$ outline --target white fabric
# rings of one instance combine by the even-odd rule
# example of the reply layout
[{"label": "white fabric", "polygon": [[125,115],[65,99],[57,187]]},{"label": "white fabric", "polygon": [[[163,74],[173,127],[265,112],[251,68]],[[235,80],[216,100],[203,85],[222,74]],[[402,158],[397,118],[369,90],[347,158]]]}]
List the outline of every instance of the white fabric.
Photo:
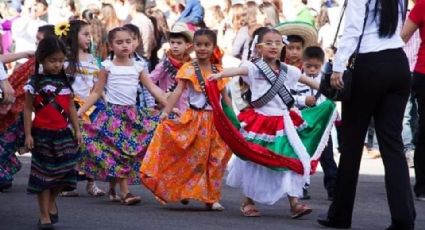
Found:
[{"label": "white fabric", "polygon": [[[345,17],[350,20],[345,21],[343,36],[339,42],[338,50],[335,56],[335,59],[333,67],[333,71],[338,72],[343,72],[346,68],[346,64],[349,58],[354,52],[357,46],[363,27],[367,0],[357,0],[355,1],[348,1]],[[402,48],[405,44],[400,36],[400,31],[402,27],[402,7],[399,7],[399,17],[397,30],[393,36],[389,38],[379,38],[379,13],[375,19],[374,17],[374,12],[376,0],[371,0],[369,7],[368,18],[365,29],[364,34],[359,53],[364,53],[375,52],[389,49]],[[400,6],[402,6],[404,1],[400,0]]]},{"label": "white fabric", "polygon": [[143,70],[143,65],[139,62],[132,62],[135,63],[131,66],[115,66],[111,60],[107,60],[103,62],[102,61],[102,65],[108,73],[106,87],[106,101],[113,104],[122,105],[136,105],[137,89],[139,82],[139,78],[140,74]]},{"label": "white fabric", "polygon": [[[271,87],[271,85],[268,81],[262,74],[258,68],[253,63],[248,61],[244,61],[240,66],[248,68],[248,76],[241,76],[242,78],[250,87],[252,95],[252,101],[256,100],[267,92]],[[287,110],[286,106],[280,97],[277,94],[274,99],[270,101],[265,105],[259,108],[255,108],[256,111],[262,114],[267,115],[279,116],[283,115],[283,111]],[[301,71],[297,68],[291,65],[287,65],[288,69],[287,77],[285,79],[285,85],[288,89],[294,88],[296,84],[301,76]]]},{"label": "white fabric", "polygon": [[[75,73],[75,79],[72,85],[73,91],[74,89],[74,94],[82,99],[84,99],[88,97],[94,85],[94,84],[97,80],[97,76],[94,76],[93,73],[99,72],[99,68],[96,63],[96,60],[91,56],[88,61],[81,61],[79,67],[80,71],[88,71],[88,74],[84,74],[79,72]],[[68,65],[66,61],[65,65],[65,69]]]},{"label": "white fabric", "polygon": [[[190,85],[188,88],[189,100],[189,104],[194,106],[197,108],[203,108],[203,106],[207,103],[207,99],[206,98],[202,92],[198,92],[194,90],[193,86],[190,83]],[[208,104],[204,110],[212,110],[212,107]]]},{"label": "white fabric", "polygon": [[1,61],[0,64],[0,81],[5,80],[8,78],[8,74],[6,72],[4,68],[4,65]]},{"label": "white fabric", "polygon": [[[317,90],[313,89],[310,87],[300,82],[297,82],[294,88],[294,90],[300,93],[294,97],[296,101],[296,106],[300,109],[306,107],[306,103],[305,101],[307,96],[314,96],[317,94]],[[322,103],[327,99],[322,94],[318,99],[316,103],[317,106]],[[319,75],[313,78],[315,82],[320,83],[323,76],[321,72]]]},{"label": "white fabric", "polygon": [[304,185],[304,181],[302,175],[297,174],[289,170],[287,171],[276,171],[251,162],[242,160],[235,156],[234,159],[230,162],[228,167],[229,173],[225,183],[232,187],[241,188],[245,196],[251,198],[256,202],[271,205],[277,202],[281,198],[288,196],[294,197],[298,197],[302,196],[302,189]]}]

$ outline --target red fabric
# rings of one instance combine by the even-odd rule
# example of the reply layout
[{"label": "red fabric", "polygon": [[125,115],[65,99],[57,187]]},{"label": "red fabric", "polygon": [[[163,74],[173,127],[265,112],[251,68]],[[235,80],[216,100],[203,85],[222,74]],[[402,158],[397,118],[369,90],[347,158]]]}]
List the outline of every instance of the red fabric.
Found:
[{"label": "red fabric", "polygon": [[23,88],[30,76],[34,74],[35,68],[35,58],[31,58],[15,70],[8,79],[12,86],[15,91],[16,100],[11,109],[5,114],[0,114],[0,132],[4,132],[9,126],[9,125],[14,124],[20,114],[23,110],[25,98],[25,93]]},{"label": "red fabric", "polygon": [[[220,92],[218,89],[216,81],[208,81],[206,87],[206,89],[210,103],[213,109],[215,127],[220,135],[226,143],[236,155],[261,165],[268,167],[287,168],[299,174],[303,175],[303,167],[300,160],[286,157],[276,154],[263,146],[246,141],[237,129],[233,125],[223,112],[220,103]],[[313,174],[316,170],[318,162],[313,160],[311,163],[311,169],[310,173]]]},{"label": "red fabric", "polygon": [[[240,113],[238,116],[238,121],[246,123],[245,130],[259,134],[276,135],[276,131],[284,129],[284,124],[282,116],[265,116],[256,112],[253,108],[248,108]],[[290,116],[296,128],[302,125],[304,121],[300,115],[294,111],[290,111]]]},{"label": "red fabric", "polygon": [[414,71],[423,74],[425,74],[425,1],[421,1],[416,3],[414,7],[411,11],[409,15],[409,19],[416,24],[419,28],[421,43],[419,48],[417,62]]},{"label": "red fabric", "polygon": [[177,69],[180,69],[183,64],[191,60],[190,56],[187,54],[186,53],[182,60],[179,60],[174,57],[169,50],[167,53],[166,52],[167,57],[172,65]]},{"label": "red fabric", "polygon": [[[67,128],[68,123],[65,119],[56,108],[55,108],[50,104],[44,107],[38,111],[35,112],[35,118],[33,122],[33,127],[55,130]],[[69,114],[69,110],[71,101],[71,95],[70,94],[66,95],[57,95],[55,100],[58,104],[62,106],[67,114]],[[36,95],[34,99],[34,106],[38,105],[42,101],[42,97],[40,95]]]}]

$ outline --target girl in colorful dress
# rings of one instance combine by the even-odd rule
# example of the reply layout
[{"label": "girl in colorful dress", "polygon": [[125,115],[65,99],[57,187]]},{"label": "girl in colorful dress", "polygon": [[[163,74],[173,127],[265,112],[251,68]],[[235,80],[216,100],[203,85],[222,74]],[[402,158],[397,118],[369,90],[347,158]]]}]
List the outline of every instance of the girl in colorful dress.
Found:
[{"label": "girl in colorful dress", "polygon": [[[52,224],[58,222],[58,210],[56,204],[56,198],[61,191],[67,191],[75,189],[76,185],[76,175],[75,168],[77,157],[78,146],[81,142],[81,134],[79,128],[76,110],[72,99],[73,95],[72,89],[63,67],[66,51],[65,45],[55,37],[51,36],[43,39],[39,44],[35,54],[36,58],[35,74],[31,76],[29,81],[25,87],[26,94],[25,99],[24,118],[25,136],[25,145],[32,153],[31,170],[27,192],[37,194],[40,211],[39,229],[53,229]],[[39,62],[43,68],[42,73],[39,72]],[[36,116],[32,122],[32,114],[34,110]],[[68,128],[70,122],[72,125],[73,129]]]},{"label": "girl in colorful dress", "polygon": [[[157,83],[161,89],[168,93],[173,92],[177,85],[176,75],[178,71],[186,62],[190,61],[189,51],[192,43],[193,33],[189,29],[186,23],[177,22],[171,29],[168,39],[170,45],[170,49],[165,55],[163,59],[155,68],[150,75],[150,76],[154,83]],[[176,107],[182,112],[186,110],[188,106],[187,97],[187,91],[185,91],[178,102],[177,101]]]},{"label": "girl in colorful dress", "polygon": [[[84,123],[83,128],[84,144],[81,149],[82,153],[82,159],[78,169],[90,177],[100,180],[110,182],[110,188],[108,193],[110,201],[120,201],[124,204],[129,205],[140,203],[140,197],[132,195],[129,191],[128,184],[139,184],[139,177],[138,173],[140,165],[159,119],[159,113],[157,113],[136,107],[137,87],[140,81],[162,105],[166,105],[165,95],[150,79],[147,75],[147,71],[140,62],[133,61],[131,57],[132,49],[131,31],[121,26],[109,31],[108,40],[114,54],[114,58],[103,62],[95,87],[86,102],[78,111],[79,116],[89,109],[100,97],[106,88],[106,108],[99,112],[92,124]],[[116,183],[120,184],[121,198],[115,192]]]},{"label": "girl in colorful dress", "polygon": [[[94,56],[89,53],[90,45],[91,41],[90,26],[87,22],[80,20],[75,20],[63,23],[55,26],[56,34],[58,36],[63,40],[67,47],[68,51],[67,60],[65,63],[65,72],[70,78],[71,85],[74,91],[74,99],[77,109],[84,104],[94,86],[100,69]],[[93,178],[85,177],[87,180],[86,190],[89,195],[94,196],[102,196],[106,193],[96,185]],[[93,118],[97,111],[95,113],[96,105],[82,116],[82,122],[89,122]],[[75,191],[67,191],[60,194],[62,196],[78,196],[79,194]],[[83,174],[80,174],[79,179],[85,178]],[[96,106],[101,106],[101,104],[97,102]]]},{"label": "girl in colorful dress", "polygon": [[[223,210],[224,208],[218,203],[221,197],[222,178],[228,161],[232,153],[217,132],[213,123],[213,113],[205,92],[205,85],[206,77],[213,73],[221,70],[221,66],[217,64],[219,60],[213,56],[213,51],[217,48],[215,32],[205,29],[200,29],[194,33],[194,48],[197,59],[183,65],[176,75],[177,87],[168,99],[169,104],[164,108],[161,117],[165,118],[179,99],[186,88],[188,92],[189,107],[183,114],[179,120],[165,120],[159,125],[143,161],[141,169],[141,176],[144,184],[162,203],[182,201],[185,205],[190,198],[203,202],[211,210]],[[225,81],[219,81],[219,89],[225,93]]]},{"label": "girl in colorful dress", "polygon": [[[286,195],[289,199],[291,218],[298,218],[313,211],[306,205],[299,203],[298,197],[302,196],[303,186],[308,179],[311,169],[311,160],[317,160],[326,144],[332,126],[330,121],[334,113],[334,103],[327,101],[313,109],[309,114],[291,109],[294,100],[288,91],[299,81],[316,89],[319,85],[311,79],[301,75],[300,70],[293,66],[287,65],[279,61],[280,51],[284,45],[282,35],[275,29],[268,28],[261,31],[260,35],[253,40],[259,40],[255,47],[261,58],[255,59],[251,62],[245,61],[239,68],[227,69],[220,73],[212,75],[210,79],[220,79],[224,77],[240,76],[249,85],[251,92],[251,106],[241,112],[238,116],[241,125],[240,132],[247,141],[263,146],[277,154],[284,157],[290,162],[301,162],[304,169],[304,176],[291,170],[292,167],[284,168],[269,168],[245,159],[235,158],[229,168],[229,174],[227,178],[227,185],[241,188],[246,197],[241,207],[242,215],[251,217],[260,215],[253,201],[271,205]],[[269,90],[273,87],[278,91]]]},{"label": "girl in colorful dress", "polygon": [[[26,151],[24,147],[24,128],[23,115],[25,96],[24,87],[30,76],[34,74],[35,64],[34,51],[26,52],[6,55],[2,56],[2,59],[9,56],[5,62],[13,61],[20,58],[31,58],[15,70],[6,81],[9,81],[15,92],[15,102],[6,110],[2,110],[0,107],[0,192],[3,190],[11,187],[13,179],[13,175],[18,172],[21,167],[21,164],[15,154],[16,152],[23,153]],[[46,25],[39,28],[37,34],[37,42],[45,37],[45,36],[54,35],[53,29],[53,25]],[[3,76],[7,77],[7,73],[3,72]]]}]

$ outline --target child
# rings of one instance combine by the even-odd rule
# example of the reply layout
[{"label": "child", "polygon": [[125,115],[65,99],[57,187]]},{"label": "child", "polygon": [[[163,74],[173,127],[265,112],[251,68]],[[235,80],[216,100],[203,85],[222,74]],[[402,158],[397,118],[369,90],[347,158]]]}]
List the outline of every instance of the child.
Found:
[{"label": "child", "polygon": [[[166,105],[165,95],[150,79],[141,63],[133,61],[130,57],[133,52],[131,33],[127,28],[117,27],[109,32],[108,40],[114,54],[114,58],[103,62],[94,90],[87,99],[85,104],[78,110],[78,114],[82,114],[100,98],[105,88],[106,92],[106,108],[98,114],[92,124],[83,124],[83,133],[85,145],[81,148],[82,160],[79,169],[91,177],[101,180],[110,182],[110,188],[108,193],[110,201],[120,201],[126,205],[132,205],[140,202],[140,197],[132,195],[129,191],[128,184],[138,184],[138,171],[148,145],[159,120],[159,114],[151,114],[147,110],[136,108],[137,87],[140,81],[153,95],[161,104]],[[120,185],[121,199],[115,192],[116,183]]]},{"label": "child", "polygon": [[[56,26],[57,35],[63,40],[67,47],[68,51],[67,60],[65,63],[65,72],[70,77],[71,81],[70,81],[75,95],[74,99],[77,109],[86,102],[85,101],[89,96],[94,84],[97,80],[97,76],[99,72],[99,69],[96,58],[91,54],[89,52],[91,40],[90,30],[91,28],[87,22],[80,20],[75,20],[61,24]],[[92,178],[86,177],[87,181],[86,190],[89,195],[94,196],[102,196],[106,193],[98,187]],[[60,194],[62,196],[72,197],[80,195],[75,191],[67,191]],[[90,118],[92,118],[95,113],[85,113],[82,118],[83,122],[90,122]],[[60,30],[61,25],[65,30]],[[91,111],[92,112],[94,110],[94,106]],[[80,176],[84,178],[82,174]]]},{"label": "child", "polygon": [[[226,165],[231,156],[231,152],[217,132],[213,123],[213,113],[205,92],[205,81],[207,76],[221,69],[221,66],[216,64],[217,59],[213,59],[213,52],[216,47],[216,35],[212,30],[200,29],[194,33],[194,48],[197,59],[182,66],[176,75],[177,87],[169,97],[169,104],[164,108],[161,117],[165,118],[182,95],[184,90],[188,89],[188,97],[189,107],[179,120],[165,120],[159,125],[141,166],[141,176],[144,184],[162,203],[182,201],[186,205],[189,199],[194,199],[205,203],[208,209],[220,211],[224,209],[219,203],[221,196],[222,179]],[[225,94],[225,82],[220,80],[219,89]]]},{"label": "child", "polygon": [[[131,35],[133,43],[133,60],[139,62],[143,65],[146,70],[148,70],[148,64],[146,60],[142,57],[137,54],[136,50],[142,42],[141,38],[142,39],[140,31],[138,27],[132,24],[127,24],[123,26],[131,31]],[[155,100],[146,88],[141,84],[139,84],[138,89],[137,105],[143,108],[151,108],[155,107]]]},{"label": "child", "polygon": [[[324,63],[325,58],[325,54],[321,48],[317,46],[312,46],[305,48],[303,56],[303,70],[305,75],[312,78],[319,84],[322,78],[321,70]],[[328,195],[328,200],[332,200],[334,195],[334,189],[336,181],[337,166],[333,156],[333,147],[332,138],[329,138],[328,144],[323,151],[322,156],[321,154],[320,162],[324,172],[324,186],[327,191]],[[306,85],[301,83],[297,83],[295,90],[298,93],[295,97],[296,102],[296,106],[300,109],[304,109],[310,107],[318,105],[324,102],[326,98],[322,95],[316,90]]]},{"label": "child", "polygon": [[[24,147],[24,129],[23,114],[25,98],[24,86],[28,80],[30,76],[34,74],[35,64],[35,58],[33,58],[33,51],[29,52],[25,52],[6,55],[13,58],[5,61],[13,61],[19,58],[30,58],[29,60],[17,68],[5,82],[9,81],[11,86],[15,92],[14,95],[16,97],[14,102],[10,107],[8,111],[0,111],[0,188],[0,192],[4,189],[10,188],[12,184],[14,174],[18,172],[21,167],[20,161],[18,159],[15,155],[16,152],[22,153],[26,151]],[[39,28],[37,34],[37,43],[46,36],[50,36],[54,35],[53,25],[46,25]],[[7,77],[7,75],[4,71],[4,76]],[[5,54],[2,58],[6,58]]]},{"label": "child", "polygon": [[[170,50],[166,54],[164,58],[156,67],[152,72],[150,76],[153,82],[159,85],[159,87],[167,93],[173,92],[177,85],[176,75],[178,71],[182,66],[186,62],[190,61],[189,51],[191,44],[193,35],[185,23],[178,22],[172,27],[170,32],[169,37]],[[187,91],[184,91],[178,102],[176,107],[182,112],[186,110],[188,106],[187,97]]]},{"label": "child", "polygon": [[[71,86],[65,73],[63,67],[66,51],[66,47],[60,40],[53,36],[49,36],[40,41],[35,55],[36,59],[35,74],[31,77],[25,88],[26,93],[24,113],[25,139],[25,146],[32,151],[31,170],[27,192],[37,194],[40,211],[40,217],[38,225],[39,229],[53,229],[52,225],[58,221],[58,210],[56,204],[57,195],[62,191],[72,190],[76,188],[76,175],[75,168],[77,157],[77,150],[78,146],[81,142],[81,134],[79,128],[76,110],[72,98],[73,95]],[[39,73],[39,62],[43,68],[42,73]],[[32,122],[32,114],[34,110],[36,116]],[[70,121],[74,130],[69,129]]]},{"label": "child", "polygon": [[[239,68],[227,69],[222,72],[211,76],[210,79],[219,79],[223,77],[231,77],[240,75],[249,86],[251,91],[251,107],[240,112],[238,118],[241,123],[240,132],[246,140],[263,146],[279,155],[287,158],[292,162],[301,162],[304,169],[304,176],[293,171],[289,168],[268,168],[250,161],[246,161],[236,157],[229,168],[229,174],[227,180],[227,184],[233,187],[240,187],[246,197],[241,207],[242,214],[249,217],[260,216],[260,212],[256,209],[254,201],[271,205],[278,201],[281,197],[288,196],[290,205],[291,217],[296,219],[313,211],[307,205],[299,203],[298,199],[302,194],[303,185],[308,179],[311,161],[319,157],[322,149],[327,142],[331,126],[329,122],[333,116],[334,106],[332,102],[324,103],[313,111],[301,113],[290,109],[293,103],[290,97],[284,97],[289,94],[288,89],[292,87],[299,81],[317,89],[319,85],[311,79],[301,75],[300,69],[279,62],[280,51],[284,45],[282,41],[282,35],[275,29],[268,28],[261,32],[257,39],[256,50],[262,58],[249,62],[244,62]],[[269,81],[273,82],[273,87],[279,87],[279,93],[272,90]]]}]

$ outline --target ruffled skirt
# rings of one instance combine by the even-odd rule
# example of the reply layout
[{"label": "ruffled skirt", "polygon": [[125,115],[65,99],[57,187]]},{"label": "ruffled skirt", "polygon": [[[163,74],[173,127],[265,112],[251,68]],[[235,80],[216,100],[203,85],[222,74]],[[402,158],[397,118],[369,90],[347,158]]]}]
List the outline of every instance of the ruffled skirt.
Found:
[{"label": "ruffled skirt", "polygon": [[127,178],[130,184],[140,184],[139,169],[153,135],[159,120],[159,111],[143,109],[134,106],[130,106],[107,104],[104,110],[98,111],[95,118],[91,124],[87,123],[83,124],[82,132],[84,143],[81,148],[81,158],[79,162],[78,170],[86,174],[88,177],[103,181],[110,181],[116,178]]},{"label": "ruffled skirt", "polygon": [[213,115],[212,111],[203,111],[188,109],[179,120],[167,120],[159,125],[147,152],[141,168],[141,174],[144,185],[162,202],[176,202],[185,199],[194,199],[206,203],[213,203],[219,201],[221,197],[222,178],[227,164],[232,154],[230,150],[219,135],[213,123]]}]

